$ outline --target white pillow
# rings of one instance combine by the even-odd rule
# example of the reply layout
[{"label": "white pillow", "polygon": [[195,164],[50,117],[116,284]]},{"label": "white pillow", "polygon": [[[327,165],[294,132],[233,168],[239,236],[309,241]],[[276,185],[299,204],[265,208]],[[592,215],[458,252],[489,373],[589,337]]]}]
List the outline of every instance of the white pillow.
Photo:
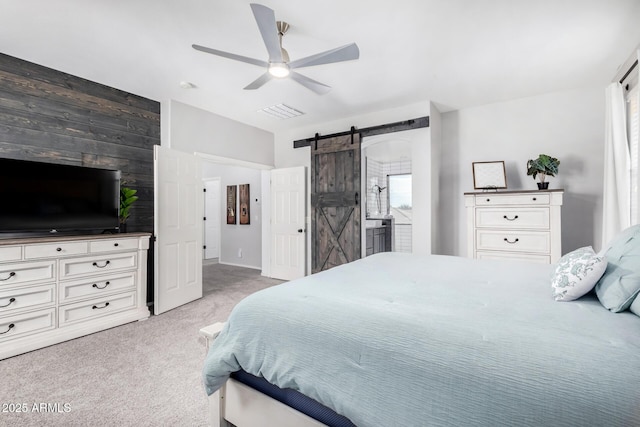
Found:
[{"label": "white pillow", "polygon": [[595,253],[591,246],[577,249],[565,255],[559,260],[554,274],[552,277],[552,285],[554,293],[554,297],[556,301],[571,301],[581,297],[592,290],[605,271],[607,266],[607,261],[606,257]]},{"label": "white pillow", "polygon": [[637,296],[629,308],[631,312],[632,312],[638,316],[640,316],[640,298],[639,300]]}]

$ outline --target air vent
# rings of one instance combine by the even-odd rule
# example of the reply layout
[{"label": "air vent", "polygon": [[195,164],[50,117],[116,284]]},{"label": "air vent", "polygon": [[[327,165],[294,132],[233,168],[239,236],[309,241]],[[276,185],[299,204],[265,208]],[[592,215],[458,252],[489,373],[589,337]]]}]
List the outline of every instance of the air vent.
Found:
[{"label": "air vent", "polygon": [[258,110],[258,112],[266,114],[279,119],[288,119],[299,116],[304,114],[304,113],[296,109],[284,104],[278,104],[273,106]]}]

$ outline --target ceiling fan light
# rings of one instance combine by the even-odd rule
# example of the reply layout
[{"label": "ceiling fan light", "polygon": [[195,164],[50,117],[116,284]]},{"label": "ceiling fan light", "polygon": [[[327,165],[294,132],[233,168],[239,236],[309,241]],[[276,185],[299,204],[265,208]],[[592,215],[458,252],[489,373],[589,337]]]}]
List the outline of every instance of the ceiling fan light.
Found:
[{"label": "ceiling fan light", "polygon": [[283,78],[288,76],[290,72],[289,67],[286,63],[273,63],[269,64],[269,73],[274,77],[279,78]]}]

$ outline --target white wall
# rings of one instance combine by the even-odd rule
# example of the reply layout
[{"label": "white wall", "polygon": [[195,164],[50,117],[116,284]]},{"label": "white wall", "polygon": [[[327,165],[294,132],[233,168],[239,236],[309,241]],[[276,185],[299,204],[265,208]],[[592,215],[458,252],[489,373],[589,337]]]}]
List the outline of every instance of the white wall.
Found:
[{"label": "white wall", "polygon": [[597,251],[600,247],[602,200],[604,117],[604,88],[597,87],[560,92],[459,110],[442,114],[442,147],[440,185],[441,253],[466,256],[466,226],[463,193],[473,191],[472,162],[504,160],[506,164],[508,190],[537,190],[535,182],[526,172],[526,161],[543,153],[557,157],[561,162],[557,178],[549,177],[550,188],[565,188],[564,205],[562,209],[562,244],[564,253],[582,246],[593,245]]},{"label": "white wall", "polygon": [[[202,170],[203,179],[217,177],[221,177],[221,197],[222,201],[221,212],[222,223],[221,228],[220,263],[260,269],[262,265],[262,212],[261,177],[262,171],[257,169],[211,163],[204,160]],[[226,191],[227,185],[240,185],[243,184],[250,184],[250,224],[242,225],[238,222],[234,225],[226,224]],[[238,256],[238,250],[242,250],[242,257]]]},{"label": "white wall", "polygon": [[[171,147],[185,151],[199,151],[221,156],[280,167],[310,166],[310,148],[293,149],[293,140],[311,137],[317,132],[324,135],[347,130],[352,126],[360,128],[430,115],[430,156],[440,160],[430,170],[431,178],[414,178],[414,182],[438,182],[433,175],[439,176],[439,185],[431,188],[432,194],[440,193],[428,211],[437,226],[432,233],[437,242],[432,252],[464,256],[466,252],[466,227],[463,192],[473,191],[471,162],[476,161],[506,160],[508,190],[535,189],[535,181],[526,174],[526,161],[542,153],[553,155],[561,160],[559,176],[549,179],[551,188],[565,188],[563,212],[563,253],[588,244],[600,249],[602,197],[604,114],[604,88],[592,87],[497,103],[440,114],[428,102],[346,118],[314,127],[293,128],[274,135],[187,105],[175,102],[170,103],[170,121],[163,121],[163,134],[171,134]],[[416,152],[413,156],[415,174],[415,159],[427,155]],[[259,247],[261,239],[256,236],[255,247]],[[252,215],[260,211],[252,207]],[[256,194],[252,183],[251,194]]]},{"label": "white wall", "polygon": [[[441,170],[442,136],[442,121],[441,114],[432,102],[430,112],[430,142],[429,146],[430,150],[429,155],[430,160],[428,170],[430,175],[428,179],[429,196],[429,208],[428,206],[429,217],[421,224],[430,224],[429,234],[431,237],[431,253],[443,253],[441,248],[443,236],[441,236],[440,211],[440,207],[442,195],[440,191],[441,186],[440,182]],[[414,238],[420,238],[423,229],[419,229],[413,233]],[[422,188],[417,188],[419,192],[425,193]],[[412,175],[415,181],[415,168]],[[414,189],[414,196],[416,190]]]},{"label": "white wall", "polygon": [[227,118],[204,110],[175,101],[170,101],[168,110],[170,119],[169,123],[163,122],[168,129],[168,133],[170,140],[170,148],[187,152],[199,152],[239,160],[268,165],[274,165],[274,134]]}]

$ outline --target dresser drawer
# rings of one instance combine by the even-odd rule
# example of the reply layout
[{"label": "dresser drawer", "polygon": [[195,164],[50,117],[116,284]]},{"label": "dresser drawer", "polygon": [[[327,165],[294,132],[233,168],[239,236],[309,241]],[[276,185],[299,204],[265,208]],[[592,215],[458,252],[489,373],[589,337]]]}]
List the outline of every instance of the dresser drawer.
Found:
[{"label": "dresser drawer", "polygon": [[87,242],[60,242],[56,243],[29,245],[25,246],[25,259],[34,259],[41,258],[58,257],[75,255],[86,254],[87,252]]},{"label": "dresser drawer", "polygon": [[480,208],[476,209],[476,227],[507,229],[537,229],[548,230],[550,226],[550,211],[548,207],[541,207],[537,208]]},{"label": "dresser drawer", "polygon": [[0,290],[5,286],[21,284],[37,283],[44,281],[55,281],[55,261],[43,261],[41,262],[17,263],[4,265],[0,265]]},{"label": "dresser drawer", "polygon": [[504,231],[482,230],[477,230],[477,251],[487,250],[517,252],[528,252],[548,255],[550,252],[550,232],[518,231]]},{"label": "dresser drawer", "polygon": [[63,327],[79,321],[83,321],[106,316],[119,312],[125,311],[136,307],[136,292],[132,291],[99,298],[84,302],[65,305],[59,307],[59,326]]},{"label": "dresser drawer", "polygon": [[0,246],[0,258],[3,262],[16,261],[20,261],[22,258],[22,246]]},{"label": "dresser drawer", "polygon": [[494,252],[476,252],[476,259],[493,260],[513,260],[520,261],[533,262],[543,264],[550,264],[550,256],[544,255],[535,255],[524,253],[520,254],[516,253],[499,252],[498,251]]},{"label": "dresser drawer", "polygon": [[135,288],[136,282],[136,273],[133,272],[124,274],[107,276],[102,276],[93,280],[80,280],[65,282],[60,282],[59,287],[60,291],[59,296],[59,303],[61,304],[87,298],[94,298],[113,293],[116,291],[122,291]]},{"label": "dresser drawer", "polygon": [[32,287],[26,287],[10,290],[0,290],[0,317],[7,313],[14,312],[23,309],[35,308],[55,303],[55,284],[51,284]]},{"label": "dresser drawer", "polygon": [[103,274],[118,271],[137,268],[137,253],[133,252],[125,253],[107,254],[100,256],[87,257],[66,259],[60,260],[60,279],[71,279],[79,277]]},{"label": "dresser drawer", "polygon": [[475,200],[476,205],[481,206],[506,205],[550,205],[550,194],[540,194],[532,193],[530,194],[513,194],[509,195],[505,194],[498,194],[476,195]]},{"label": "dresser drawer", "polygon": [[92,241],[90,243],[90,253],[99,253],[119,251],[128,250],[137,250],[139,245],[137,239],[131,239],[122,238],[118,239],[108,239]]},{"label": "dresser drawer", "polygon": [[6,341],[34,333],[49,330],[55,328],[55,308],[51,308],[32,312],[0,317],[0,342]]}]

